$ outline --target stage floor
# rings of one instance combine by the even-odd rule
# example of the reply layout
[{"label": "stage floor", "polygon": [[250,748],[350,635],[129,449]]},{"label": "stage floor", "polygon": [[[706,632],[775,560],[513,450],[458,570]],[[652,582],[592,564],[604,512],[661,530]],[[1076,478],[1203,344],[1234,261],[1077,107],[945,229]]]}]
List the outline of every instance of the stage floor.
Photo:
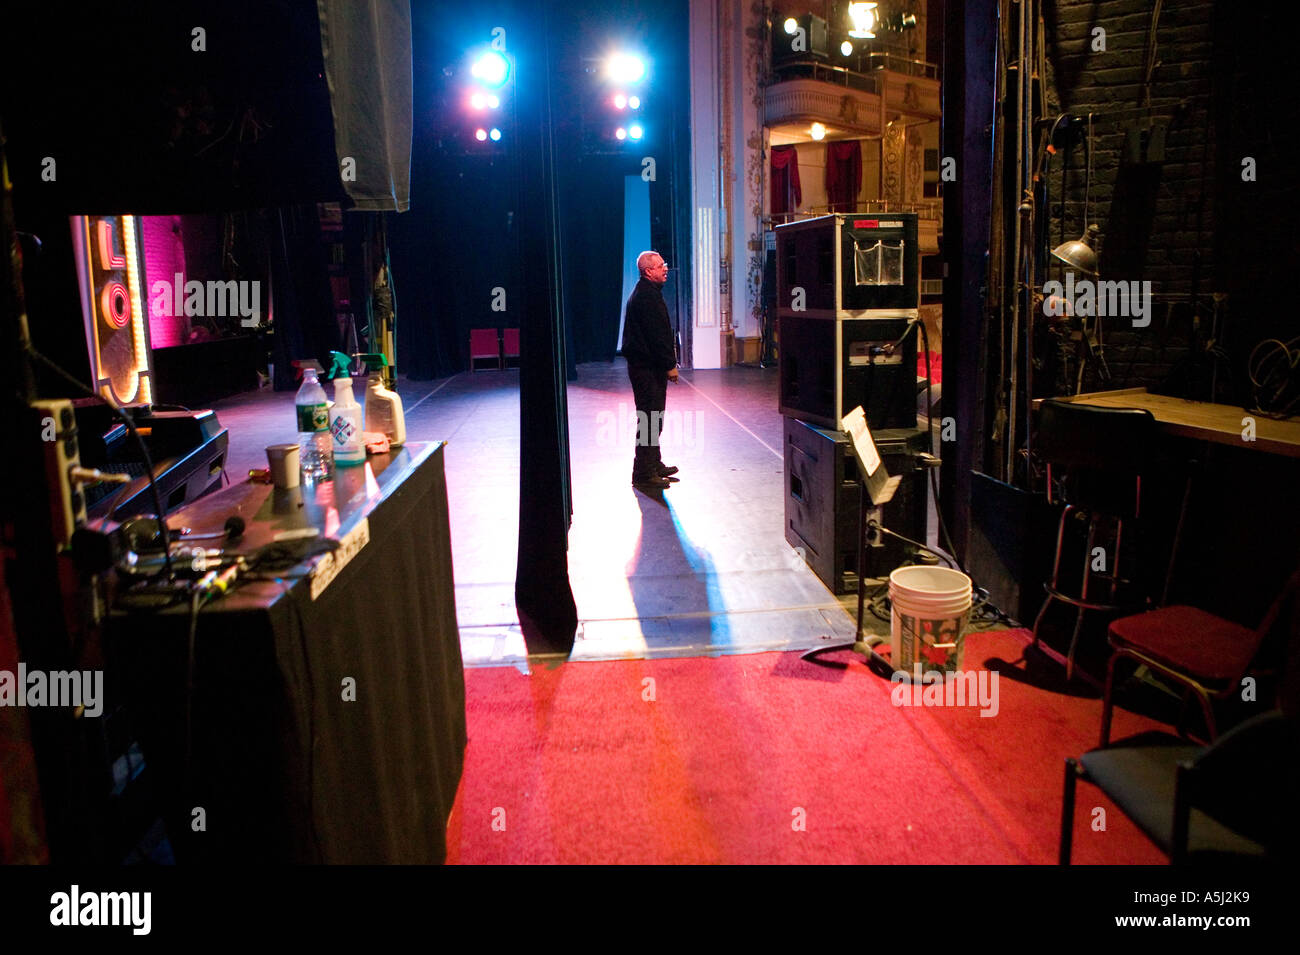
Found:
[{"label": "stage floor", "polygon": [[[783,423],[777,408],[777,369],[739,368],[682,372],[679,383],[669,386],[663,449],[664,462],[680,467],[679,480],[657,498],[630,487],[636,415],[624,362],[620,360],[582,365],[568,389],[573,515],[569,539],[569,574],[580,622],[571,660],[601,660],[748,653],[815,648],[853,640],[853,598],[833,596],[784,538]],[[447,440],[446,460],[458,621],[465,666],[515,666],[526,672],[529,663],[513,601],[518,527],[518,371],[467,372],[435,382],[399,381],[410,440]],[[228,473],[237,482],[253,467],[265,467],[264,447],[293,438],[293,393],[262,390],[218,402],[214,407],[230,434]],[[867,631],[888,634],[888,623],[866,615]]]}]

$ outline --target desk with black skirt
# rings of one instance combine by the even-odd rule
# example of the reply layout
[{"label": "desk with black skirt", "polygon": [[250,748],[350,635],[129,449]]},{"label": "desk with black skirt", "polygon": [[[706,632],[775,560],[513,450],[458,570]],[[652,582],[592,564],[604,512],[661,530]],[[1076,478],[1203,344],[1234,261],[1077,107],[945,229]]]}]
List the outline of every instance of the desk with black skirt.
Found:
[{"label": "desk with black skirt", "polygon": [[[317,862],[330,863],[437,863],[445,859],[445,828],[462,771],[466,733],[463,673],[455,611],[443,443],[411,443],[393,453],[371,457],[364,467],[338,468],[333,481],[287,490],[245,481],[170,514],[168,524],[198,533],[220,531],[232,515],[244,519],[245,534],[225,547],[252,556],[253,568],[224,596],[206,603],[196,617],[192,679],[188,652],[191,609],[188,598],[162,610],[115,610],[105,639],[109,705],[120,705],[143,752],[167,834],[179,863]],[[323,554],[319,539],[294,535],[313,526],[342,546]]]}]

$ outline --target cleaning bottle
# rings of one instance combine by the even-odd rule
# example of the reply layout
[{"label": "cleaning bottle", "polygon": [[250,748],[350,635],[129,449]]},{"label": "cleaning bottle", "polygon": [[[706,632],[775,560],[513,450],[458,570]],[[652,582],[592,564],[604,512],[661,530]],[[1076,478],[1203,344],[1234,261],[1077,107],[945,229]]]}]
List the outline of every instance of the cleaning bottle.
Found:
[{"label": "cleaning bottle", "polygon": [[295,399],[298,425],[300,453],[300,467],[302,475],[307,481],[329,478],[333,470],[333,442],[330,432],[330,418],[326,393],[317,378],[317,371],[313,368],[304,368],[302,384]]},{"label": "cleaning bottle", "polygon": [[403,407],[400,395],[384,387],[383,380],[387,361],[384,355],[376,353],[358,355],[365,362],[369,372],[365,404],[365,427],[367,431],[383,433],[387,435],[390,447],[398,447],[405,443],[406,432]]},{"label": "cleaning bottle", "polygon": [[356,401],[352,393],[352,380],[349,376],[334,379],[335,401],[331,411],[330,431],[333,437],[333,450],[335,463],[339,466],[351,466],[365,463],[366,453],[363,436],[363,409]]}]

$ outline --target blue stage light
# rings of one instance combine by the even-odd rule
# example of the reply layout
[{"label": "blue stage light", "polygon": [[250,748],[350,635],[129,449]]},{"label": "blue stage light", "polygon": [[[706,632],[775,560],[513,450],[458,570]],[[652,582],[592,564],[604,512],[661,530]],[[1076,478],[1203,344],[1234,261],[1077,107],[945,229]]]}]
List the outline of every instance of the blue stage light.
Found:
[{"label": "blue stage light", "polygon": [[506,81],[509,71],[509,64],[505,57],[496,51],[489,51],[479,56],[471,68],[471,73],[475,78],[492,87],[500,87]]},{"label": "blue stage light", "polygon": [[622,53],[617,53],[610,57],[607,68],[610,78],[621,84],[633,84],[638,82],[645,76],[646,68],[644,61],[638,56]]}]

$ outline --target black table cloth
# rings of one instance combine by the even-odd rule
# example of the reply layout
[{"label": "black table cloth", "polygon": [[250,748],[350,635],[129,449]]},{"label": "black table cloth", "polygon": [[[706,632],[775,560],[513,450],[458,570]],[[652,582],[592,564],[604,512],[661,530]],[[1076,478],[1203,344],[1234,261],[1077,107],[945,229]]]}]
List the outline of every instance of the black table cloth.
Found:
[{"label": "black table cloth", "polygon": [[[333,539],[370,537],[326,585],[321,566],[338,556],[312,557],[274,573],[260,569],[240,580],[229,594],[206,605],[198,615],[191,695],[192,745],[186,744],[188,600],[160,611],[114,611],[105,641],[108,701],[125,716],[144,756],[156,802],[178,862],[438,863],[445,858],[445,827],[460,778],[466,737],[463,673],[455,611],[443,445],[412,443],[390,454],[371,457],[365,466],[338,470],[334,481],[288,491],[246,482],[213,494],[171,515],[168,524],[198,533],[220,531],[232,515],[246,521],[243,537],[226,545],[228,551],[264,556],[276,533],[314,526]],[[299,541],[278,546],[319,549],[319,542]],[[313,600],[312,574],[320,591]]]}]

